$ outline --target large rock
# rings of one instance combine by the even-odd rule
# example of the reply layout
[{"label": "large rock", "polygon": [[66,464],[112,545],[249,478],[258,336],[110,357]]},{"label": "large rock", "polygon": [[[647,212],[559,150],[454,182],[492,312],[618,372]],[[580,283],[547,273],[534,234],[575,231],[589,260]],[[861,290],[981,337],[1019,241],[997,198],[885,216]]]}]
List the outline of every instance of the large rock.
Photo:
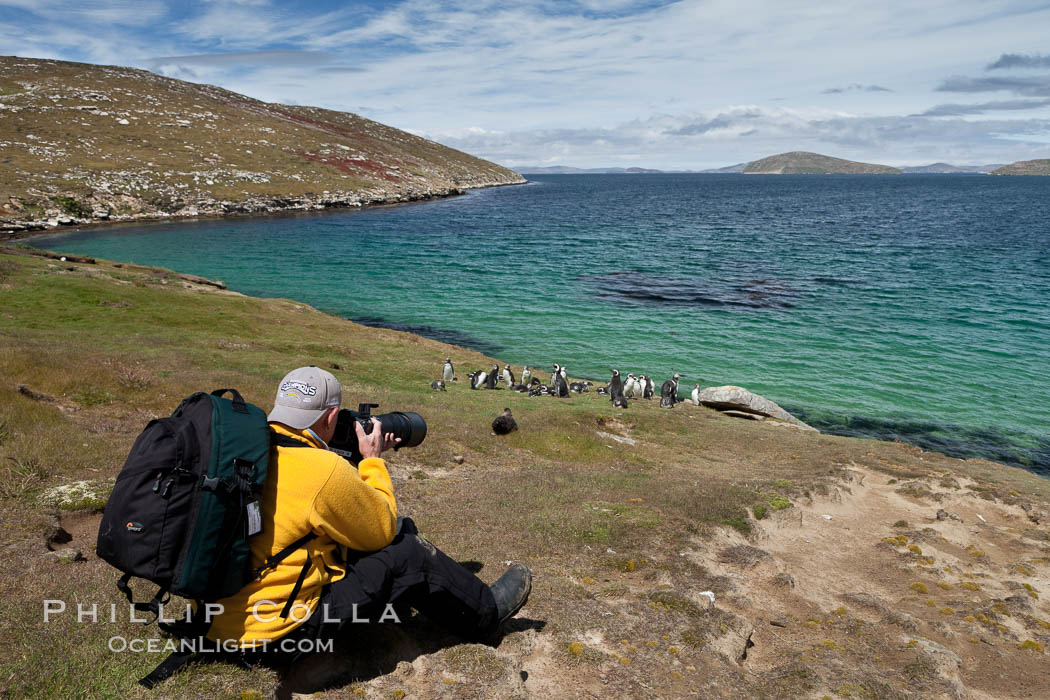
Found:
[{"label": "large rock", "polygon": [[722,411],[732,411],[743,412],[754,415],[763,416],[787,422],[802,428],[817,431],[796,418],[775,403],[742,387],[728,385],[717,387],[709,387],[700,391],[698,398],[701,404]]}]

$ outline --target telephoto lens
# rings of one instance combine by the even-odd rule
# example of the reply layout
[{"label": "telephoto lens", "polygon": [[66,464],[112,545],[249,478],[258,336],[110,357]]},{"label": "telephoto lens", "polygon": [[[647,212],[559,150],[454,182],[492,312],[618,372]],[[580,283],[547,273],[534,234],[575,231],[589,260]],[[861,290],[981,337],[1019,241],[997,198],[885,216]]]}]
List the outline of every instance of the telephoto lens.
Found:
[{"label": "telephoto lens", "polygon": [[[333,438],[328,444],[331,448],[344,456],[356,466],[362,458],[354,423],[360,423],[365,434],[370,434],[373,428],[371,410],[379,404],[361,403],[357,411],[349,409],[341,409],[338,414],[337,423]],[[426,422],[420,414],[412,412],[393,412],[374,416],[381,424],[383,433],[391,433],[402,441],[394,448],[415,447],[422,443],[427,433]]]}]

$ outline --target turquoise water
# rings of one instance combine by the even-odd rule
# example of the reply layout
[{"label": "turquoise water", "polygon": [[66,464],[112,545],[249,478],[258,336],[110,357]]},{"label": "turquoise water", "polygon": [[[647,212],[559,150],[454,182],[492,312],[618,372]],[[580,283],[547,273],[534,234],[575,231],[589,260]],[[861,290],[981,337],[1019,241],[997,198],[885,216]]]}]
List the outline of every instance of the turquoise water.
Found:
[{"label": "turquoise water", "polygon": [[980,455],[1050,473],[1050,178],[937,176],[764,176],[651,175],[643,176],[535,176],[531,185],[477,191],[456,199],[355,212],[125,227],[39,238],[33,244],[69,252],[162,266],[224,280],[231,288],[251,295],[293,297],[344,317],[411,330],[485,351],[513,364],[566,365],[570,375],[607,380],[610,368],[650,374],[660,383],[674,371],[683,373],[682,386],[739,384],[767,396],[828,432],[904,440],[958,456]]}]

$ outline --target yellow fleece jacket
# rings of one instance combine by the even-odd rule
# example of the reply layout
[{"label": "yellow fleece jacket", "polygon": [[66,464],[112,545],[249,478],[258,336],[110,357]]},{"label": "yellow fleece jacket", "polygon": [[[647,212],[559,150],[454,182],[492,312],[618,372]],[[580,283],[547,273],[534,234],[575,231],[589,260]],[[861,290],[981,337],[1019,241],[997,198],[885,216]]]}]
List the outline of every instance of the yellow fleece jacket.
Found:
[{"label": "yellow fleece jacket", "polygon": [[[277,640],[297,627],[316,609],[323,586],[346,576],[341,548],[372,552],[388,545],[395,535],[397,510],[392,484],[383,459],[363,458],[356,469],[342,457],[325,449],[322,442],[306,431],[297,431],[273,422],[272,429],[310,444],[310,448],[278,447],[271,449],[267,477],[261,499],[262,531],[250,539],[251,567],[256,570],[269,558],[310,531],[318,536],[235,594],[219,601],[224,611],[215,617],[207,635],[212,641],[236,640],[243,649],[265,640]],[[288,619],[279,616],[308,557],[312,564]]]}]

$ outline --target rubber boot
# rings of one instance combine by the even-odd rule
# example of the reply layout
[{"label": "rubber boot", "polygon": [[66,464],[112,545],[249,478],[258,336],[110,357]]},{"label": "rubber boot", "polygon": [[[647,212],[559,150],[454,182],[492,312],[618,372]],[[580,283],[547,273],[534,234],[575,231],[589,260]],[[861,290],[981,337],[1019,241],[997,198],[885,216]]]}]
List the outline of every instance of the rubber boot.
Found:
[{"label": "rubber boot", "polygon": [[523,606],[527,600],[531,591],[531,572],[529,568],[521,564],[514,564],[494,583],[490,587],[496,602],[499,625],[515,615]]}]

